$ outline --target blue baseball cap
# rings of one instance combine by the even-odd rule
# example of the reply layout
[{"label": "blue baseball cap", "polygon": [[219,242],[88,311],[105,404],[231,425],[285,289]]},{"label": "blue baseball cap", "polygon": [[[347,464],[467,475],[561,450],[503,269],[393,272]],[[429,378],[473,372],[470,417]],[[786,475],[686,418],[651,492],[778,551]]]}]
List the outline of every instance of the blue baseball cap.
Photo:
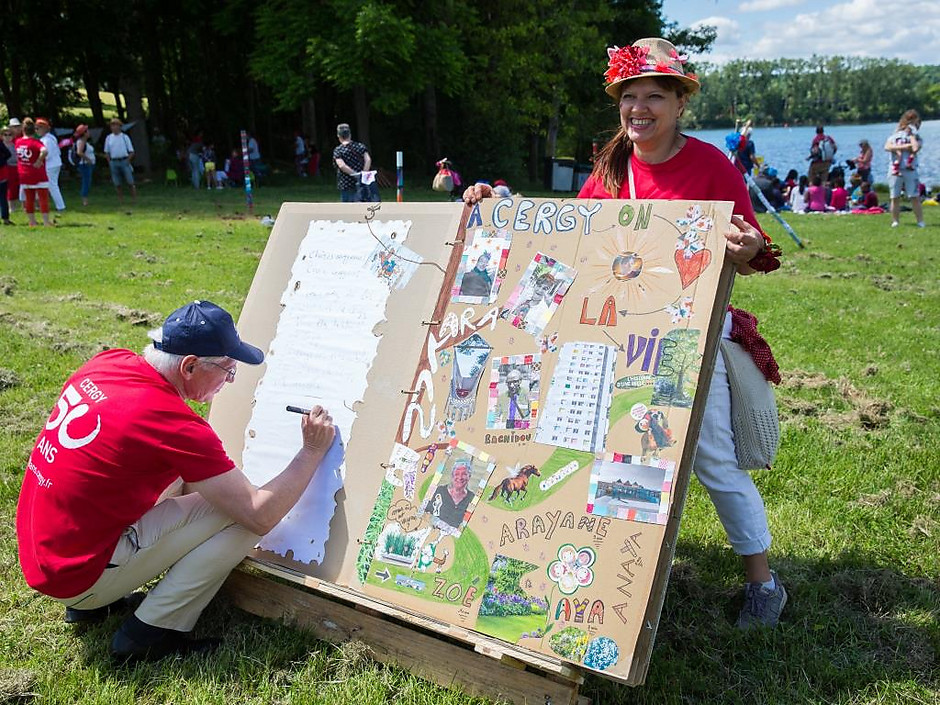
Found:
[{"label": "blue baseball cap", "polygon": [[169,353],[181,355],[195,355],[201,357],[225,356],[249,364],[260,364],[264,358],[263,350],[241,341],[230,313],[211,302],[197,300],[176,310],[168,316],[162,327],[162,342],[154,341],[154,347]]}]

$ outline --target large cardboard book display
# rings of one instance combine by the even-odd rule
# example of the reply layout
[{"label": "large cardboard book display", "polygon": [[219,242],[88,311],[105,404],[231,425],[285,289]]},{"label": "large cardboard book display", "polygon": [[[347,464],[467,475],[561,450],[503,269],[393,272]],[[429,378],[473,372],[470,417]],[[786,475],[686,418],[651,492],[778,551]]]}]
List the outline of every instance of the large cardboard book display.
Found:
[{"label": "large cardboard book display", "polygon": [[286,404],[329,407],[344,438],[345,459],[336,453],[292,513],[262,543],[255,555],[328,584],[459,630],[487,634],[539,659],[552,658],[631,684],[643,683],[657,625],[704,405],[733,274],[722,264],[731,203],[493,199],[467,210],[460,204],[284,204],[238,322],[242,337],[269,350],[260,368],[240,367],[237,380],[214,404],[209,417],[232,456],[258,484],[282,469],[300,444],[299,417],[284,410]]}]

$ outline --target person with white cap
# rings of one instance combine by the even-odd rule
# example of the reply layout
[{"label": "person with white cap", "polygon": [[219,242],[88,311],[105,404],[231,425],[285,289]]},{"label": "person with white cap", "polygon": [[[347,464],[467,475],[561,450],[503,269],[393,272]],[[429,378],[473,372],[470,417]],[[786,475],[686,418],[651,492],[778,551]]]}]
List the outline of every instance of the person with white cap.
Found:
[{"label": "person with white cap", "polygon": [[[593,171],[579,193],[578,198],[669,199],[734,202],[734,213],[726,239],[726,259],[735,265],[739,274],[777,270],[779,250],[760,229],[743,178],[728,158],[715,147],[681,132],[678,124],[690,98],[700,87],[697,77],[685,70],[686,57],[664,38],[639,39],[629,46],[609,48],[605,92],[619,103],[620,129],[596,155]],[[785,588],[767,562],[771,538],[763,499],[748,472],[738,467],[731,424],[731,398],[726,368],[719,354],[710,386],[693,469],[711,498],[734,551],[743,559],[745,578],[745,603],[736,623],[743,630],[759,626],[775,627],[788,598]],[[756,319],[742,310],[728,313],[721,337],[743,341],[750,352],[760,343],[766,344],[756,331]],[[478,184],[465,191],[464,201],[471,203],[493,194],[491,187]],[[767,347],[761,368],[769,380],[779,382],[779,372]]]},{"label": "person with white cap", "polygon": [[36,119],[36,132],[39,139],[47,151],[45,166],[49,184],[48,189],[56,210],[60,212],[67,208],[59,186],[59,176],[62,166],[61,151],[56,138],[52,131],[51,123],[48,118],[40,117]]},{"label": "person with white cap", "polygon": [[[255,365],[264,361],[263,351],[241,340],[229,313],[205,300],[192,302],[170,314],[163,326],[150,332],[151,342],[140,355],[119,348],[94,356],[67,380],[29,458],[18,503],[16,526],[21,567],[28,585],[65,605],[67,623],[98,622],[117,609],[137,606],[112,638],[112,655],[119,660],[155,658],[213,648],[220,640],[189,638],[188,634],[229,573],[264,534],[271,530],[296,502],[327,455],[342,452],[329,412],[317,406],[301,418],[297,453],[284,470],[262,487],[254,487],[227,454],[211,426],[190,408],[186,401],[209,402],[235,375],[238,362]],[[143,598],[133,591],[166,571],[166,576]]]}]

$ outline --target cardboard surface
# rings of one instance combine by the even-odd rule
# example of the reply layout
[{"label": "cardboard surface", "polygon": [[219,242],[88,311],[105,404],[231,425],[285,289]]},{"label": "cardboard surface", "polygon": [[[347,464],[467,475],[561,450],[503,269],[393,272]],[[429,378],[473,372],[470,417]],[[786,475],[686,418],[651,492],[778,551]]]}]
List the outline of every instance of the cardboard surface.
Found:
[{"label": "cardboard surface", "polygon": [[[345,223],[399,219],[411,221],[406,245],[435,266],[419,266],[405,287],[388,291],[386,322],[375,328],[380,339],[346,447],[346,475],[322,564],[303,564],[265,552],[264,558],[413,611],[633,683],[643,682],[665,589],[700,420],[732,276],[722,265],[731,204],[652,201],[493,200],[471,210],[456,204],[284,204],[238,323],[242,337],[263,348],[273,339],[282,294],[310,221]],[[209,418],[237,462],[262,368],[241,374],[213,406]]]}]

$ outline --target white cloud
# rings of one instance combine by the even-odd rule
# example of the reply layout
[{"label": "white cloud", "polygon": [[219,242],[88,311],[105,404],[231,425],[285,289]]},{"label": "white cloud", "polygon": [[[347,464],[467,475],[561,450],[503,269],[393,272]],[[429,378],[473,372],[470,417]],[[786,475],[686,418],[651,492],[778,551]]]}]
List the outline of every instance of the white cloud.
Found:
[{"label": "white cloud", "polygon": [[[727,17],[710,17],[697,21],[694,25],[709,24],[717,28],[718,34],[712,53],[692,58],[720,64],[736,58],[770,59],[779,58],[807,58],[813,55],[838,55],[883,58],[895,58],[918,65],[940,64],[940,3],[935,0],[910,0],[901,7],[879,0],[856,0],[838,2],[823,10],[795,14],[787,20],[740,22]],[[783,0],[752,0],[748,5],[779,3]]]},{"label": "white cloud", "polygon": [[791,7],[803,4],[806,0],[752,0],[748,2],[742,2],[738,8],[740,12],[753,12],[775,10]]}]

